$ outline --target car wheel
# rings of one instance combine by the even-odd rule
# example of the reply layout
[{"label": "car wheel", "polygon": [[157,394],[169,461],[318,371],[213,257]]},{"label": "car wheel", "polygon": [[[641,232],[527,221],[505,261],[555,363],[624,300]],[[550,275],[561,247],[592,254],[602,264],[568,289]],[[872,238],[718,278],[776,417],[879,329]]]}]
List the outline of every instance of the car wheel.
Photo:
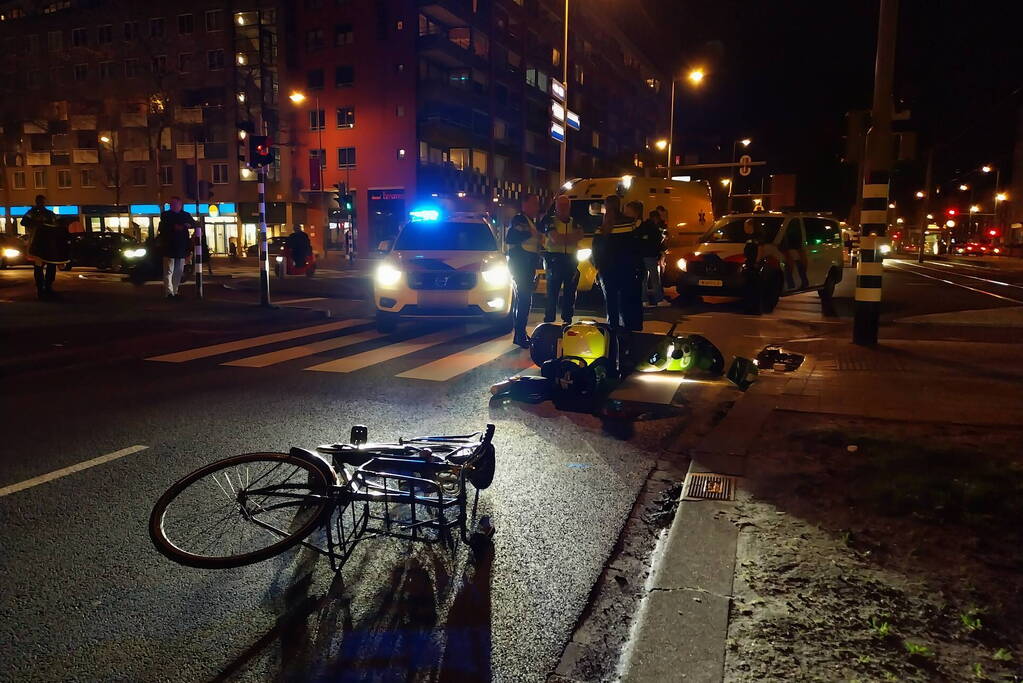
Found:
[{"label": "car wheel", "polygon": [[379,333],[386,334],[392,333],[397,329],[399,321],[399,317],[395,314],[381,311],[377,311],[376,316],[376,328]]}]

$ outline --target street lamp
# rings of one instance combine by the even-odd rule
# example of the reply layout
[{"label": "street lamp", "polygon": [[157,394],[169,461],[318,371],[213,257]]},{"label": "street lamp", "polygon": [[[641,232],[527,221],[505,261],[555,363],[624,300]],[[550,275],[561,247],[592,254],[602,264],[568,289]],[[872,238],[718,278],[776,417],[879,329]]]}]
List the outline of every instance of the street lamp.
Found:
[{"label": "street lamp", "polygon": [[[674,135],[675,107],[675,94],[676,76],[673,72],[671,82],[671,93],[669,134],[667,142],[667,153],[666,176],[669,180],[671,176],[672,146]],[[697,87],[702,83],[705,74],[702,69],[697,68],[692,70],[688,73],[687,77],[693,87]],[[566,1],[566,18],[567,16],[567,0]],[[566,47],[567,45],[567,29],[566,31]]]},{"label": "street lamp", "polygon": [[989,173],[992,171],[992,167],[989,165],[985,165],[981,167],[981,171],[984,173]]},{"label": "street lamp", "polygon": [[916,198],[921,199],[925,198],[925,193],[922,191],[917,191],[915,194]]},{"label": "street lamp", "polygon": [[745,147],[748,147],[752,142],[753,141],[749,138],[744,138],[744,139],[737,141]]},{"label": "street lamp", "polygon": [[[737,146],[741,144],[744,148],[748,148],[752,143],[752,139],[748,138],[745,138],[733,141],[733,152],[731,160],[734,165],[736,163],[737,150]],[[735,166],[731,166],[731,177],[728,183],[722,183],[729,187],[729,192],[726,207],[726,212],[730,214],[732,206],[732,189],[735,172]]]},{"label": "street lamp", "polygon": [[1007,193],[1002,192],[995,194],[995,201],[998,202],[1007,201],[1008,197]]},{"label": "street lamp", "polygon": [[969,190],[969,186],[965,184],[960,184],[958,189],[961,191],[965,191]]},{"label": "street lamp", "polygon": [[721,178],[720,181],[722,185],[723,186],[728,187],[731,183],[731,179],[727,178]]},{"label": "street lamp", "polygon": [[668,145],[668,141],[665,139],[659,139],[654,143],[657,149],[662,151],[666,149]]},{"label": "street lamp", "polygon": [[105,144],[109,144],[111,142],[111,138],[107,136],[103,135],[98,139]]}]

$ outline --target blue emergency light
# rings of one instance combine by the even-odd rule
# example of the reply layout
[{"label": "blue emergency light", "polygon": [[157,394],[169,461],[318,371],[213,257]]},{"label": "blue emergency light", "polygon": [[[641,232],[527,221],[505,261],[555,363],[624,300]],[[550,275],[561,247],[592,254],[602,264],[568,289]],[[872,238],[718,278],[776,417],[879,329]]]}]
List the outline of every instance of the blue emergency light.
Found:
[{"label": "blue emergency light", "polygon": [[438,221],[440,214],[439,210],[434,209],[419,209],[408,212],[412,220],[423,221]]}]

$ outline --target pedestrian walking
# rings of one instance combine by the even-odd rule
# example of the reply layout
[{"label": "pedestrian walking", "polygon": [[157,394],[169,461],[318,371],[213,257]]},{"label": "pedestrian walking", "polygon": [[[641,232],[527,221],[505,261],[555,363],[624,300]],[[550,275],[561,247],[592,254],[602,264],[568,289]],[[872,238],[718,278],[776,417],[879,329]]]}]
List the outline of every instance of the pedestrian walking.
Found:
[{"label": "pedestrian walking", "polygon": [[232,237],[233,238],[229,238],[228,250],[229,254],[229,259],[232,264],[235,264],[239,262],[238,245],[236,238]]},{"label": "pedestrian walking", "polygon": [[508,258],[513,284],[513,342],[519,346],[527,349],[530,344],[526,326],[531,308],[541,241],[541,236],[536,224],[539,217],[540,207],[539,196],[530,193],[522,200],[521,211],[512,218],[507,231],[506,242],[509,246]]},{"label": "pedestrian walking", "polygon": [[52,286],[55,280],[57,266],[69,263],[69,239],[66,226],[61,225],[53,211],[46,207],[46,196],[37,194],[34,205],[22,218],[22,223],[28,234],[28,256],[32,263],[37,294],[40,299],[57,298]]},{"label": "pedestrian walking", "polygon": [[157,238],[163,259],[164,283],[167,298],[177,298],[186,259],[192,246],[189,230],[195,228],[195,222],[189,213],[184,211],[181,198],[176,196],[170,198],[169,209],[161,214]]},{"label": "pedestrian walking", "polygon": [[661,262],[664,250],[664,233],[660,214],[658,210],[654,210],[649,213],[649,217],[640,224],[636,231],[636,236],[638,247],[643,259],[644,267],[644,294],[646,298],[645,305],[651,307],[670,304],[665,300],[660,275]]},{"label": "pedestrian walking", "polygon": [[572,321],[579,277],[577,253],[579,241],[584,238],[584,232],[571,216],[571,199],[562,195],[555,200],[555,212],[544,221],[541,228],[544,235],[544,250],[543,255],[545,264],[547,297],[544,322],[555,322],[560,295],[562,321],[569,325]]},{"label": "pedestrian walking", "polygon": [[619,197],[613,195],[605,198],[605,215],[598,235],[594,241],[594,255],[605,300],[608,323],[613,328],[641,332],[643,323],[642,304],[642,282],[643,264],[635,236],[638,220],[642,215],[642,204],[637,210],[633,203],[623,212]]}]

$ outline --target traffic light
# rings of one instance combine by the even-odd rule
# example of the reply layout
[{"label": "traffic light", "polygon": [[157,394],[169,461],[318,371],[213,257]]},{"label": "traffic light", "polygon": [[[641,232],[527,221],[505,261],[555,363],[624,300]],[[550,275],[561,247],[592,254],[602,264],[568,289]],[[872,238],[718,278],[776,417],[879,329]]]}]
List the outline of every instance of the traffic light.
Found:
[{"label": "traffic light", "polygon": [[272,140],[267,136],[259,136],[254,135],[249,136],[250,144],[250,165],[253,167],[267,166],[273,164],[275,153]]},{"label": "traffic light", "polygon": [[1000,230],[996,228],[992,228],[988,230],[988,235],[991,237],[998,237],[1000,234]]},{"label": "traffic light", "polygon": [[953,208],[949,208],[947,211],[947,215],[950,217],[953,217],[957,215],[957,209]]}]

